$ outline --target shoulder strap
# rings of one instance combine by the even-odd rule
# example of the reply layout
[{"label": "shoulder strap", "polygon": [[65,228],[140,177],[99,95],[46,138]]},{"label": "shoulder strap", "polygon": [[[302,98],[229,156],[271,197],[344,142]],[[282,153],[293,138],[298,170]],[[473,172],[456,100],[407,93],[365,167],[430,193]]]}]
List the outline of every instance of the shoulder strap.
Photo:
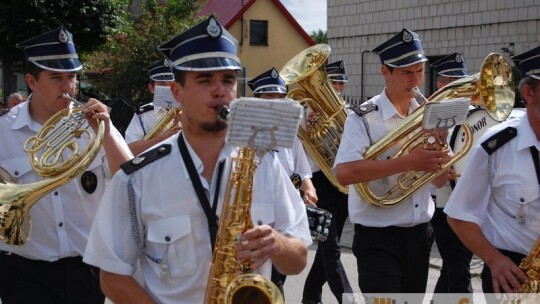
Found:
[{"label": "shoulder strap", "polygon": [[150,103],[141,106],[135,109],[135,113],[139,115],[146,112],[150,111],[154,109],[154,107],[152,103]]},{"label": "shoulder strap", "polygon": [[163,157],[171,152],[171,144],[162,144],[162,145],[146,152],[121,165],[121,169],[128,175],[136,171],[154,161]]},{"label": "shoulder strap", "polygon": [[493,154],[497,150],[504,145],[517,136],[517,129],[513,127],[508,127],[504,129],[493,135],[485,141],[480,144],[489,155]]},{"label": "shoulder strap", "polygon": [[351,108],[351,110],[355,112],[357,115],[362,116],[373,111],[377,111],[378,110],[378,106],[375,104],[369,103],[365,103]]}]

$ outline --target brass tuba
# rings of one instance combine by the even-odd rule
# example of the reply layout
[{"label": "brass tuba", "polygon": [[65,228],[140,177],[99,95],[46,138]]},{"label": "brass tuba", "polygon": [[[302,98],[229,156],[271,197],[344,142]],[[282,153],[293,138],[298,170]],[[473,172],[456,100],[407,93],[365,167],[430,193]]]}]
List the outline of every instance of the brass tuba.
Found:
[{"label": "brass tuba", "polygon": [[[47,121],[40,131],[25,142],[24,150],[29,153],[31,165],[38,175],[48,178],[40,181],[24,185],[17,185],[14,178],[4,169],[0,167],[0,240],[14,246],[21,246],[29,239],[32,227],[29,212],[30,208],[43,196],[67,183],[75,177],[81,174],[93,161],[101,147],[105,129],[104,121],[99,121],[99,128],[96,135],[86,129],[88,124],[82,110],[82,104],[65,94],[64,97],[78,105],[72,109],[65,109],[57,113]],[[79,143],[70,140],[86,135],[89,139],[89,145],[83,149],[79,149]]]},{"label": "brass tuba", "polygon": [[[237,237],[249,229],[253,228],[251,216],[252,186],[256,165],[255,160],[256,150],[248,146],[240,148],[237,156],[233,158],[230,174],[225,194],[220,220],[219,228],[217,232],[211,268],[204,303],[209,304],[237,304],[250,303],[273,304],[284,304],[284,299],[276,285],[270,280],[260,275],[251,273],[250,261],[238,261],[236,257],[236,245],[238,241]],[[218,108],[218,120],[229,120],[229,108],[223,106]]]},{"label": "brass tuba", "polygon": [[304,147],[310,156],[321,169],[330,182],[343,193],[348,193],[348,189],[339,183],[332,172],[332,168],[343,133],[345,121],[348,115],[344,101],[339,96],[332,86],[327,76],[324,65],[331,51],[330,45],[324,44],[319,44],[308,48],[298,54],[285,64],[279,73],[288,85],[297,84],[302,88],[297,88],[290,91],[286,97],[297,100],[319,114],[319,118],[307,123],[305,127],[299,126],[298,134]]},{"label": "brass tuba", "polygon": [[[428,137],[423,134],[422,129],[423,109],[428,102],[442,102],[451,98],[466,97],[471,98],[471,104],[484,106],[489,115],[498,121],[502,121],[510,114],[514,101],[514,87],[511,68],[507,61],[499,54],[492,53],[485,58],[479,73],[452,82],[437,91],[426,100],[417,88],[412,89],[414,94],[423,101],[417,109],[403,120],[384,136],[366,150],[364,159],[375,159],[383,153],[404,139],[411,136],[393,157],[396,158],[420,145],[428,142]],[[463,124],[464,130],[467,140],[461,150],[457,153],[435,173],[411,171],[403,172],[398,176],[396,184],[391,186],[388,191],[380,195],[375,194],[369,187],[369,182],[360,183],[354,185],[357,192],[366,202],[379,207],[391,207],[405,200],[420,188],[447,170],[456,162],[467,154],[472,144],[472,132],[468,124]]]}]

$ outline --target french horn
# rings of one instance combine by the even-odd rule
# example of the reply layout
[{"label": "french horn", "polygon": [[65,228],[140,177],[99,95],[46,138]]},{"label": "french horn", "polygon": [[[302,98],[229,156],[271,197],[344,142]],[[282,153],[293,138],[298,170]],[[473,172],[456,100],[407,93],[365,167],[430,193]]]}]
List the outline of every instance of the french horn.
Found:
[{"label": "french horn", "polygon": [[[23,148],[29,154],[31,166],[37,174],[46,179],[28,184],[21,185],[16,183],[14,178],[4,169],[0,167],[0,240],[12,246],[20,246],[25,244],[29,239],[32,227],[29,212],[30,208],[43,196],[64,185],[77,176],[83,173],[96,157],[101,147],[105,129],[105,121],[99,121],[99,126],[96,135],[88,130],[88,123],[82,109],[83,104],[66,94],[63,96],[75,104],[73,108],[65,109],[55,114],[46,122],[38,133],[27,140]],[[72,139],[87,136],[89,140],[87,147],[80,147],[78,142]]]}]

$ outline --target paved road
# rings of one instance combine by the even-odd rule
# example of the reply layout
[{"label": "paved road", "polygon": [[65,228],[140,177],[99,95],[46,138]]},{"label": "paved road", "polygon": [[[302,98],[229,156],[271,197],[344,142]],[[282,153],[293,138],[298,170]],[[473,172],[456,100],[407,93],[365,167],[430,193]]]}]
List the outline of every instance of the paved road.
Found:
[{"label": "paved road", "polygon": [[[353,225],[348,221],[345,226],[341,241],[342,245],[342,255],[341,259],[348,276],[348,278],[355,293],[360,293],[357,280],[356,261],[354,256],[351,250],[353,234]],[[313,260],[317,246],[316,243],[310,246],[308,254],[308,266],[301,274],[294,276],[288,276],[285,285],[286,304],[301,304],[303,286],[308,272]],[[435,244],[433,245],[430,261],[430,269],[427,289],[427,293],[432,293],[439,275],[439,271],[441,264],[441,259]],[[482,266],[482,261],[475,257],[471,263],[471,272],[473,276],[472,284],[475,295],[475,303],[482,303],[483,299],[481,295],[481,285],[480,274]],[[333,304],[338,303],[326,284],[323,289],[322,303],[326,304]],[[429,303],[429,299],[423,302]]]}]

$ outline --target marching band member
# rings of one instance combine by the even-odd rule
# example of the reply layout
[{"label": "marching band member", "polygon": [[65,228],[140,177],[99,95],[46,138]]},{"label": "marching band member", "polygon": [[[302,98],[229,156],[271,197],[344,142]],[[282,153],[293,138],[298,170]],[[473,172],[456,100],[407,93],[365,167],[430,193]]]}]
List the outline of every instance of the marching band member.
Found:
[{"label": "marching band member", "polygon": [[[0,297],[3,304],[20,303],[104,303],[104,297],[99,287],[98,269],[83,263],[82,258],[92,223],[106,186],[106,182],[122,163],[130,159],[132,155],[121,135],[110,121],[107,107],[97,100],[90,98],[83,109],[92,128],[97,130],[97,119],[104,121],[106,126],[102,147],[95,159],[82,175],[39,199],[30,210],[33,228],[31,236],[26,244],[16,248],[0,241]],[[28,156],[23,149],[26,140],[37,133],[48,120],[58,112],[69,107],[71,102],[62,95],[75,96],[77,88],[77,73],[82,67],[75,49],[72,34],[62,27],[31,38],[17,45],[24,49],[26,61],[26,82],[32,91],[31,96],[22,104],[12,109],[0,117],[0,133],[5,143],[0,151],[0,165],[13,176],[18,184],[28,184],[43,180],[30,166]],[[82,136],[78,142],[82,147],[88,144],[87,137]]]},{"label": "marching band member", "polygon": [[[154,106],[151,102],[138,108],[126,130],[125,135],[125,139],[133,153],[137,155],[141,153],[154,145],[179,132],[179,129],[173,128],[167,130],[153,138],[145,140],[143,139],[146,135],[155,125],[161,117],[167,111],[163,107]],[[169,87],[174,80],[174,75],[171,69],[169,59],[160,60],[145,68],[144,70],[148,71],[150,79],[148,86],[149,91],[154,94],[157,86],[164,86]]]},{"label": "marching band member", "polygon": [[519,84],[519,89],[527,109],[525,116],[508,120],[488,129],[479,140],[479,144],[472,148],[465,168],[444,210],[448,216],[449,224],[464,244],[484,261],[484,268],[482,272],[482,288],[484,293],[500,293],[523,292],[523,283],[528,281],[527,275],[517,266],[532,248],[539,236],[540,214],[539,203],[540,165],[538,159],[540,131],[540,46],[512,58],[520,68],[522,78]]},{"label": "marching band member", "polygon": [[[221,214],[222,204],[225,195],[230,162],[237,149],[225,143],[227,122],[218,118],[218,109],[229,104],[237,95],[237,73],[241,68],[237,54],[237,43],[233,36],[212,16],[158,47],[169,56],[174,68],[175,81],[172,85],[173,97],[182,104],[182,132],[170,137],[159,145],[127,163],[112,179],[93,227],[85,256],[85,262],[101,268],[101,284],[106,295],[115,303],[203,303],[213,254],[211,240],[216,238],[217,217]],[[243,233],[237,245],[237,260],[254,260],[252,267],[269,279],[272,264],[283,274],[297,274],[306,266],[307,247],[311,242],[305,207],[277,158],[267,154],[257,166],[253,183],[252,218],[256,226]],[[144,279],[144,289],[132,277],[138,260]]]},{"label": "marching band member", "polygon": [[[307,157],[300,141],[296,139],[292,149],[288,148],[287,149],[279,148],[273,151],[281,163],[296,189],[302,192],[304,201],[307,204],[316,205],[317,201],[317,196],[316,191],[311,181],[311,172]],[[286,98],[287,90],[285,82],[276,69],[272,68],[249,81],[247,84],[253,92],[255,97],[266,99],[275,99]],[[287,276],[280,273],[273,266],[272,273],[272,280],[284,295],[283,285]]]},{"label": "marching band member", "polygon": [[[352,289],[348,280],[347,275],[341,261],[341,249],[339,243],[348,213],[348,196],[340,191],[333,185],[319,168],[314,168],[312,180],[313,184],[318,191],[319,199],[317,206],[328,211],[332,214],[332,218],[327,239],[317,243],[317,249],[314,260],[304,284],[302,304],[312,304],[321,302],[323,285],[327,283],[339,303],[342,303],[342,293],[352,293]],[[349,80],[344,63],[340,60],[326,65],[325,69],[329,78],[332,82],[332,86],[341,97]],[[316,167],[312,160],[312,167]]]},{"label": "marching band member", "polygon": [[[381,73],[385,80],[386,86],[381,94],[354,108],[346,120],[344,132],[334,165],[334,171],[339,182],[344,185],[349,185],[349,217],[356,226],[352,249],[357,261],[360,290],[364,293],[425,293],[428,277],[430,249],[433,241],[432,232],[429,222],[434,212],[434,205],[431,198],[429,185],[425,185],[401,203],[389,208],[380,208],[367,203],[356,191],[353,184],[369,181],[375,192],[385,192],[396,180],[398,174],[412,170],[430,172],[437,172],[448,159],[448,150],[439,151],[431,150],[429,145],[418,146],[409,153],[396,158],[391,157],[391,151],[384,152],[378,159],[363,159],[364,151],[411,113],[419,106],[410,90],[421,85],[423,80],[425,57],[418,34],[403,28],[402,31],[371,51],[379,55],[381,62]],[[444,173],[433,180],[433,184],[439,187],[446,183],[447,177]]]},{"label": "marching band member", "polygon": [[[435,199],[435,212],[431,221],[436,244],[442,260],[442,266],[439,277],[434,289],[434,293],[471,293],[472,291],[470,268],[470,264],[472,257],[472,252],[466,248],[453,231],[448,224],[446,215],[443,211],[446,201],[442,199]],[[440,59],[432,64],[437,76],[436,81],[437,90],[441,88],[453,81],[468,76],[467,68],[464,60],[461,54],[457,53],[453,53]],[[444,187],[448,187],[447,191],[451,191],[451,187],[448,182]],[[450,177],[451,179],[453,170],[449,170]]]}]

